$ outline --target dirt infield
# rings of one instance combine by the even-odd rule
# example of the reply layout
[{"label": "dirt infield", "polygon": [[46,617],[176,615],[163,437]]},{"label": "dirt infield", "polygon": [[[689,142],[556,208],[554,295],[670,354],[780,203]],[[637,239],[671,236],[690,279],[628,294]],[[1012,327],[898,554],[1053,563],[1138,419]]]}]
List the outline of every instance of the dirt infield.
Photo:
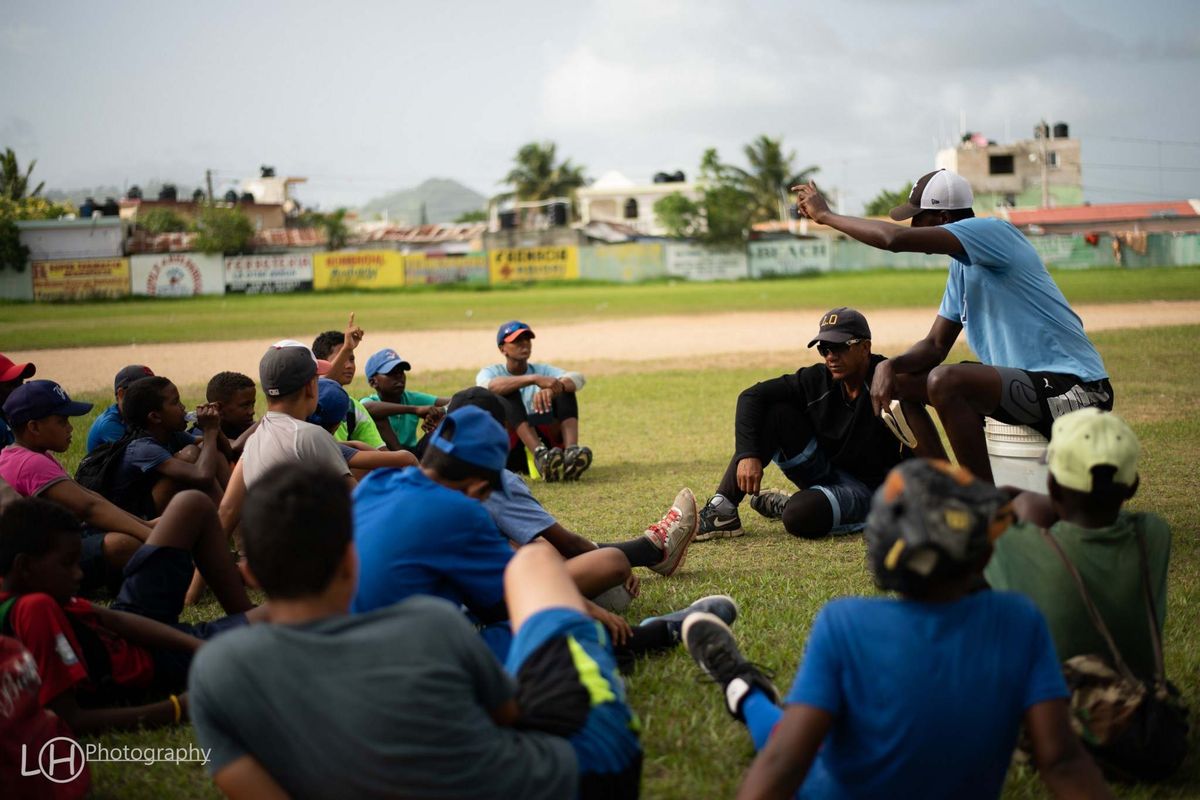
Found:
[{"label": "dirt infield", "polygon": [[[605,361],[644,362],[658,370],[670,364],[703,366],[706,359],[729,354],[783,355],[801,352],[824,308],[783,312],[737,313],[695,316],[666,316],[537,326],[536,360],[564,365],[586,362],[592,366]],[[143,363],[182,386],[202,385],[219,370],[235,370],[256,377],[258,360],[270,340],[256,339],[207,343],[173,343],[7,352],[14,361],[32,361],[38,366],[38,377],[53,378],[74,392],[103,390],[111,386],[112,376],[125,364]],[[478,330],[368,331],[360,353],[393,346],[421,372],[474,368],[496,361],[497,353],[490,334]],[[1200,324],[1200,301],[1159,301],[1147,303],[1077,305],[1087,331],[1193,324]],[[934,319],[934,309],[873,310],[869,315],[876,352],[894,352],[925,335]],[[299,320],[296,329],[279,332],[279,338],[295,337],[308,344],[315,334]]]}]

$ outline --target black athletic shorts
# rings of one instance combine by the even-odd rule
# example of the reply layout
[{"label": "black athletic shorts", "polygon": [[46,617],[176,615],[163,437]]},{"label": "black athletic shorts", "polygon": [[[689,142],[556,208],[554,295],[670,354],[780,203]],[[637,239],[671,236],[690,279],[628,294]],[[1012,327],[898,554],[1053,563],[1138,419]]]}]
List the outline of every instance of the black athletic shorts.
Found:
[{"label": "black athletic shorts", "polygon": [[1007,367],[995,367],[1000,374],[1002,383],[1000,406],[988,416],[1006,424],[1030,426],[1049,439],[1054,420],[1070,412],[1087,407],[1095,407],[1109,412],[1113,409],[1114,394],[1109,378],[1087,382],[1073,375],[1045,372],[1033,372]]}]

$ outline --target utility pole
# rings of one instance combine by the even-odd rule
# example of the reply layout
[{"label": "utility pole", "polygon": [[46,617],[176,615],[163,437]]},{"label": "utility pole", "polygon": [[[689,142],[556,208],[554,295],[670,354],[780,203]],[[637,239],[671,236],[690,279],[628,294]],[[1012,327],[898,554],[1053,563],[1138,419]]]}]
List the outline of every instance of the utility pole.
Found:
[{"label": "utility pole", "polygon": [[1046,123],[1043,121],[1040,131],[1043,135],[1039,137],[1040,141],[1041,193],[1041,207],[1046,209],[1049,205],[1049,197],[1048,176],[1047,153],[1046,143],[1050,130]]},{"label": "utility pole", "polygon": [[212,169],[206,169],[205,176],[208,202],[211,204],[213,199]]}]

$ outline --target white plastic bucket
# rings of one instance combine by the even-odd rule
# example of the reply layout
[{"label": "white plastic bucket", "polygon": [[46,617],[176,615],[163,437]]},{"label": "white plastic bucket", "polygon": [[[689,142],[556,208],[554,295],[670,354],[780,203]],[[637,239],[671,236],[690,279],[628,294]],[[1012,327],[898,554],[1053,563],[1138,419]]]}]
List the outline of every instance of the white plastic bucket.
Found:
[{"label": "white plastic bucket", "polygon": [[985,417],[985,437],[995,484],[999,486],[1007,485],[1042,493],[1047,491],[1047,468],[1044,462],[1047,445],[1047,439],[1030,427],[1005,424]]}]

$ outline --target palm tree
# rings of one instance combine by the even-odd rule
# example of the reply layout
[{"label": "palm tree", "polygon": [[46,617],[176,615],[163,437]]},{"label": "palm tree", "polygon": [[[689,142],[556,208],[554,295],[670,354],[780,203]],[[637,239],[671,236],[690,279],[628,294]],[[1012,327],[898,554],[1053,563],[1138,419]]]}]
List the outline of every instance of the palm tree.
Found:
[{"label": "palm tree", "polygon": [[788,192],[791,186],[809,181],[820,168],[812,164],[799,171],[794,170],[795,152],[784,153],[781,138],[772,138],[764,134],[745,146],[743,151],[750,168],[746,170],[733,166],[726,166],[738,187],[751,198],[753,203],[751,222],[762,222],[788,218]]},{"label": "palm tree", "polygon": [[22,176],[15,153],[11,148],[6,148],[4,153],[0,157],[0,196],[16,201],[35,196],[39,194],[44,186],[44,182],[39,183],[32,192],[28,192],[28,188],[30,176],[36,164],[36,159],[30,162]]},{"label": "palm tree", "polygon": [[501,182],[512,186],[514,191],[508,195],[523,201],[543,200],[570,195],[574,190],[587,184],[584,174],[585,167],[573,165],[569,159],[556,164],[556,145],[552,142],[534,143],[521,147],[514,159],[515,165]]}]

